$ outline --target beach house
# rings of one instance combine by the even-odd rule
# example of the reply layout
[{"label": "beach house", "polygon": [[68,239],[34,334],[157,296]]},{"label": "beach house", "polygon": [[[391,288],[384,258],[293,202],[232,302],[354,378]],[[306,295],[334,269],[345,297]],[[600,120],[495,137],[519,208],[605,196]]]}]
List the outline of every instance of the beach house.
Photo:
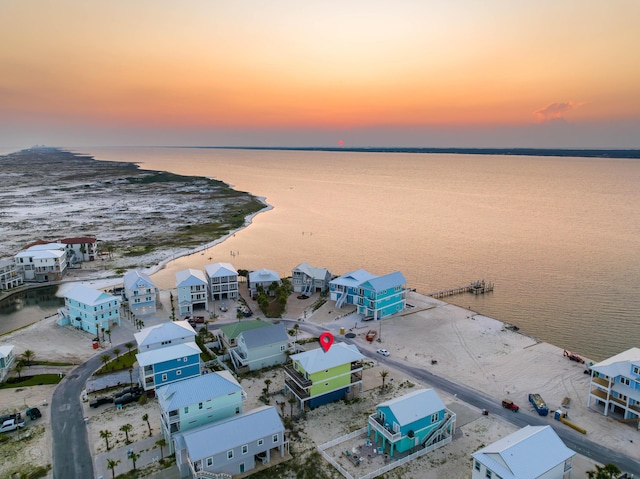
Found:
[{"label": "beach house", "polygon": [[98,243],[96,237],[76,237],[72,238],[65,238],[57,241],[65,246],[70,265],[73,265],[87,261],[94,261],[98,256]]},{"label": "beach house", "polygon": [[24,279],[23,274],[18,269],[15,260],[7,259],[0,259],[0,290],[8,290],[24,284]]},{"label": "beach house", "polygon": [[274,406],[263,406],[215,423],[184,432],[177,433],[174,437],[176,464],[180,471],[180,477],[200,479],[225,478],[251,471],[258,465],[270,464],[274,453],[279,454],[279,458],[286,458],[289,445],[284,433],[284,426]]},{"label": "beach house", "polygon": [[243,332],[254,329],[265,328],[271,325],[272,323],[268,321],[258,320],[245,320],[221,326],[218,330],[218,338],[222,347],[228,351],[237,347],[237,337]]},{"label": "beach house", "polygon": [[36,244],[20,252],[13,257],[18,270],[23,276],[25,281],[46,282],[62,280],[67,271],[68,262],[65,245],[54,243],[48,243],[44,244]]},{"label": "beach house", "polygon": [[292,283],[293,291],[306,295],[310,295],[315,292],[323,292],[328,289],[331,278],[331,272],[325,268],[314,267],[305,262],[304,262],[292,269]]},{"label": "beach house", "polygon": [[174,450],[173,435],[179,432],[183,432],[203,425],[212,423],[242,413],[243,402],[247,398],[246,394],[235,378],[227,371],[222,371],[196,376],[179,382],[158,387],[156,393],[161,414],[160,414],[162,433],[173,454]]},{"label": "beach house", "polygon": [[472,479],[485,479],[489,478],[514,479],[522,478],[541,479],[569,479],[572,468],[572,461],[576,453],[565,445],[550,425],[545,426],[527,426],[503,438],[488,446],[482,448],[472,454]]},{"label": "beach house", "polygon": [[406,307],[406,280],[401,272],[395,272],[381,276],[376,276],[364,270],[360,269],[346,274],[331,281],[330,286],[330,299],[336,302],[337,309],[349,304],[357,305],[357,312],[371,319],[377,320],[401,311]]},{"label": "beach house", "polygon": [[238,274],[234,267],[229,263],[221,262],[205,266],[205,272],[208,283],[211,300],[238,299]]},{"label": "beach house", "polygon": [[247,287],[252,298],[255,299],[262,290],[271,297],[275,295],[274,287],[281,286],[281,280],[276,272],[267,269],[258,270],[249,272],[247,279]]},{"label": "beach house", "polygon": [[149,392],[160,386],[172,383],[200,375],[200,357],[201,351],[195,342],[195,332],[187,321],[173,321],[145,328],[134,335],[138,348],[136,356],[140,371],[140,383],[144,390]]},{"label": "beach house", "polygon": [[289,337],[283,323],[276,324],[260,321],[267,324],[264,328],[250,329],[240,332],[237,336],[236,347],[229,350],[232,362],[237,372],[241,373],[258,370],[280,364],[284,364],[287,359],[287,351],[290,349],[289,344]]},{"label": "beach house", "polygon": [[124,292],[130,311],[138,315],[143,315],[152,314],[156,312],[157,299],[159,294],[158,289],[151,280],[148,275],[140,271],[134,270],[126,273],[123,280],[124,284]]},{"label": "beach house", "polygon": [[190,315],[199,310],[208,311],[208,284],[203,271],[192,269],[187,269],[176,272],[176,284],[178,300],[178,310],[180,315]]},{"label": "beach house", "polygon": [[362,392],[362,374],[364,357],[355,346],[344,343],[335,343],[327,352],[319,348],[290,356],[291,361],[284,366],[285,378],[285,392],[288,398],[295,398],[302,410],[308,405],[311,408],[349,397],[357,391]]},{"label": "beach house", "polygon": [[14,348],[14,345],[5,344],[0,346],[0,382],[4,381],[4,380],[8,375],[15,361],[15,356],[13,352]]},{"label": "beach house", "polygon": [[64,294],[65,306],[58,310],[59,319],[58,325],[70,325],[92,333],[98,335],[101,331],[104,337],[104,331],[110,330],[120,325],[121,318],[120,314],[121,296],[112,295],[81,284],[78,284]]},{"label": "beach house", "polygon": [[597,410],[606,416],[611,416],[626,422],[635,422],[640,429],[640,348],[634,347],[591,366],[591,375],[587,407]]},{"label": "beach house", "polygon": [[379,404],[376,408],[376,413],[369,416],[368,423],[368,437],[374,432],[374,443],[381,443],[381,451],[386,452],[388,447],[389,454],[393,457],[395,452],[402,453],[419,448],[432,450],[450,442],[455,432],[456,416],[453,412],[447,409],[442,401],[433,389],[420,389],[399,397]]}]

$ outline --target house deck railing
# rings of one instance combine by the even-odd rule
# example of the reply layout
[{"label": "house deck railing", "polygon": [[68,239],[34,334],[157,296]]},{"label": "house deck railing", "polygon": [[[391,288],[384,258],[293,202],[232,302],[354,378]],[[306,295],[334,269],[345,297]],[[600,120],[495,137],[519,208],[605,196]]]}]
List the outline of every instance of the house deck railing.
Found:
[{"label": "house deck railing", "polygon": [[312,381],[307,379],[290,364],[285,364],[284,367],[285,373],[294,381],[299,385],[299,388],[303,389],[309,387],[313,384]]},{"label": "house deck railing", "polygon": [[383,423],[381,418],[376,413],[369,416],[368,422],[372,427],[374,429],[384,436],[388,441],[393,442],[398,441],[401,437],[401,433],[393,431],[390,425]]},{"label": "house deck railing", "polygon": [[285,385],[300,399],[306,399],[310,397],[310,395],[308,391],[299,387],[299,385],[295,382],[289,379],[290,378],[285,378]]}]

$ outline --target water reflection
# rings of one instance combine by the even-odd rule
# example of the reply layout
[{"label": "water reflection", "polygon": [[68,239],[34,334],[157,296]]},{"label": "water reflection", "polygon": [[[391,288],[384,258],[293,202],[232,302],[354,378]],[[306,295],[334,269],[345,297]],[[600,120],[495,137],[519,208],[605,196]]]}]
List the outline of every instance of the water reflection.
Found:
[{"label": "water reflection", "polygon": [[8,332],[33,323],[43,319],[57,312],[58,308],[64,305],[64,299],[56,296],[58,290],[58,286],[42,286],[12,295],[0,301],[0,335]]}]

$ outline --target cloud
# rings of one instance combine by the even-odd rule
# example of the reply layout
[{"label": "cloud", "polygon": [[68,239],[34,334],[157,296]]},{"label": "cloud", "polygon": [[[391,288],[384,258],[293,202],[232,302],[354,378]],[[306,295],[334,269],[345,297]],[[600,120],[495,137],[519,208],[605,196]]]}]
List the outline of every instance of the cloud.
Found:
[{"label": "cloud", "polygon": [[560,120],[564,120],[564,115],[570,111],[575,109],[583,105],[583,103],[575,103],[569,100],[568,102],[552,103],[532,113],[536,118],[537,122],[542,123]]}]

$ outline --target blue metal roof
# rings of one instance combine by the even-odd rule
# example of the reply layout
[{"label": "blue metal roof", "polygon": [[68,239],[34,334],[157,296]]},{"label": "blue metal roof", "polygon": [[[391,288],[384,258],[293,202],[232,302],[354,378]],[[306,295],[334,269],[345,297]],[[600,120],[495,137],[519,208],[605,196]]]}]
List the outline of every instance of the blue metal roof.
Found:
[{"label": "blue metal roof", "polygon": [[173,411],[185,407],[237,392],[242,391],[242,387],[238,383],[228,372],[224,371],[224,373],[216,372],[182,380],[174,383],[157,388],[156,393],[160,407],[163,412]]},{"label": "blue metal roof", "polygon": [[378,292],[405,285],[407,281],[401,272],[397,271],[389,274],[370,279],[362,284],[361,287],[365,287],[368,283],[374,291]]},{"label": "blue metal roof", "polygon": [[405,395],[379,404],[377,408],[388,407],[391,411],[397,422],[400,426],[408,425],[445,409],[445,405],[433,389],[420,389]]}]

